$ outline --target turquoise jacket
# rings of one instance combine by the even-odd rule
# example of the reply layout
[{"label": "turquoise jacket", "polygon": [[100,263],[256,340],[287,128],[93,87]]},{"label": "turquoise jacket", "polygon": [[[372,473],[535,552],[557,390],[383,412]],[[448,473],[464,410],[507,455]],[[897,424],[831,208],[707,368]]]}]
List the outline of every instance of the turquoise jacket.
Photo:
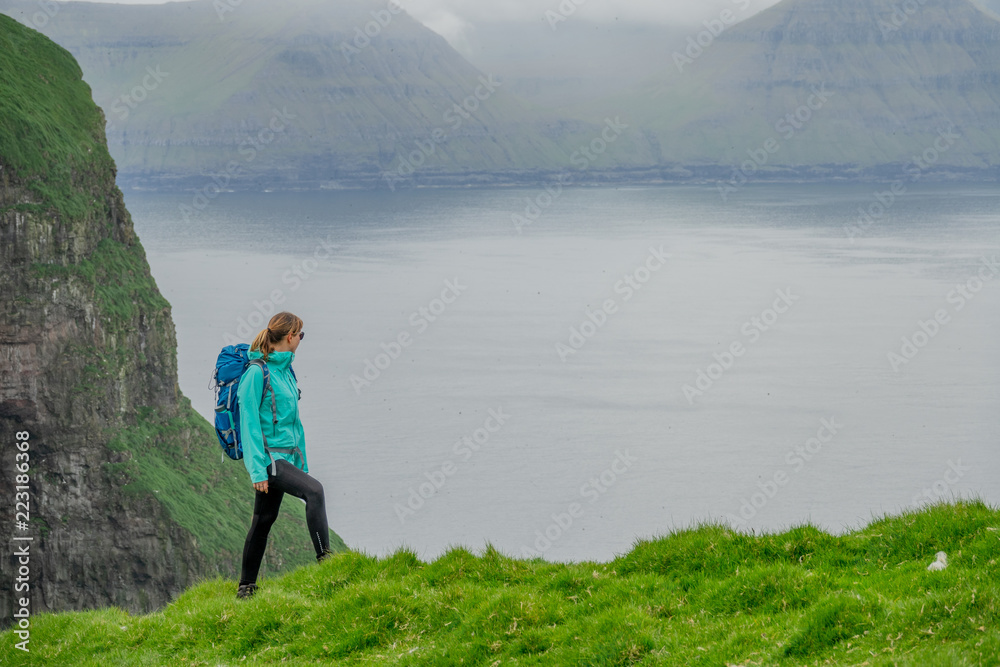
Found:
[{"label": "turquoise jacket", "polygon": [[[240,382],[237,395],[240,412],[240,423],[244,464],[254,484],[268,479],[268,468],[274,459],[283,459],[307,473],[308,469],[305,453],[305,437],[299,414],[297,382],[289,370],[295,354],[291,351],[271,352],[267,363],[276,406],[277,424],[273,421],[271,405],[271,391],[267,392],[262,401],[263,379],[263,370],[255,365],[250,366]],[[264,356],[258,351],[249,351],[249,360],[260,359]],[[266,438],[269,451],[265,451],[264,436]]]}]

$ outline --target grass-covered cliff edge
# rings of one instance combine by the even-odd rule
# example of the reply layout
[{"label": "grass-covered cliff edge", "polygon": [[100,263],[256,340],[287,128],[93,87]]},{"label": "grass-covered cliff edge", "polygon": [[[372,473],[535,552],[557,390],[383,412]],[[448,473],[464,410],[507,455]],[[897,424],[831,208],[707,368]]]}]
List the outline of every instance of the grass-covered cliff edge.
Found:
[{"label": "grass-covered cliff edge", "polygon": [[[1000,511],[977,502],[961,502],[877,520],[862,530],[835,537],[805,525],[776,535],[748,536],[721,526],[707,526],[636,544],[632,551],[608,563],[556,564],[510,559],[489,548],[478,556],[458,547],[429,564],[404,549],[382,560],[351,552],[265,582],[255,599],[235,601],[230,580],[209,581],[191,589],[161,612],[137,617],[118,610],[40,616],[32,621],[33,664],[116,665],[358,664],[377,665],[995,665],[1000,663]],[[15,649],[13,634],[0,635],[0,663],[24,664],[28,658]],[[927,571],[937,551],[947,552],[950,563],[946,571]]]},{"label": "grass-covered cliff edge", "polygon": [[[106,149],[103,116],[71,55],[48,39],[5,16],[0,16],[0,378],[0,466],[0,496],[14,502],[14,433],[30,433],[30,530],[15,532],[13,509],[0,516],[0,531],[6,543],[14,534],[33,536],[30,585],[31,613],[116,605],[135,611],[155,609],[201,578],[236,573],[252,506],[252,489],[242,464],[221,459],[213,431],[178,390],[175,332],[168,303],[159,293],[115,180],[115,166]],[[313,560],[301,506],[289,502],[265,561],[272,572]],[[0,628],[11,623],[15,558],[0,558]]]}]

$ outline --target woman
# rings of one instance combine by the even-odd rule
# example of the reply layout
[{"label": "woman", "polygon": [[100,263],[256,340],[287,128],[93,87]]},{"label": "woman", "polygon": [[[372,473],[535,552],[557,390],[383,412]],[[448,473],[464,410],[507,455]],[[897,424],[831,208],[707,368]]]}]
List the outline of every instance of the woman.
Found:
[{"label": "woman", "polygon": [[249,354],[249,360],[262,359],[268,367],[271,391],[263,394],[263,370],[256,364],[251,365],[241,380],[238,391],[241,433],[245,464],[255,491],[254,513],[244,547],[241,576],[237,598],[250,598],[256,592],[256,583],[269,532],[278,515],[283,496],[287,493],[305,500],[307,524],[319,562],[330,556],[329,534],[323,486],[309,475],[305,452],[305,438],[299,415],[297,382],[290,369],[297,349],[304,336],[302,320],[291,313],[283,312],[272,317],[267,328],[261,331],[252,343]]}]

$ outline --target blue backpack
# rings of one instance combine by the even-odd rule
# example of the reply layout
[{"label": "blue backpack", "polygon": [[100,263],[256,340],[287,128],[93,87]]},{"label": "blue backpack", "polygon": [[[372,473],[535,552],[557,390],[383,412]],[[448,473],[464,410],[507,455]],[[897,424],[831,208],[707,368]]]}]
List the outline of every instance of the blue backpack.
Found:
[{"label": "blue backpack", "polygon": [[[261,405],[270,391],[272,418],[277,424],[276,405],[273,387],[271,386],[268,365],[261,359],[249,360],[249,344],[240,344],[235,346],[224,347],[219,354],[213,376],[214,388],[216,392],[215,429],[224,453],[234,460],[241,460],[243,456],[238,399],[238,388],[242,378],[251,365],[258,365],[263,373],[263,387]],[[290,369],[294,378],[296,374]]]}]

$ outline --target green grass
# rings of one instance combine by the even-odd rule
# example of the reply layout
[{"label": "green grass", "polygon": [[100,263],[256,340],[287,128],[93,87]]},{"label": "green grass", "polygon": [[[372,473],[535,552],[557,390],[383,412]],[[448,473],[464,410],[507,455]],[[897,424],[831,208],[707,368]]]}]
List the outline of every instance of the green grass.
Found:
[{"label": "green grass", "polygon": [[[222,458],[213,427],[192,408],[188,399],[183,398],[179,416],[168,420],[151,408],[140,409],[136,425],[116,432],[108,446],[112,451],[126,454],[123,461],[104,464],[106,470],[127,492],[153,495],[167,510],[173,520],[197,537],[198,547],[205,556],[215,559],[229,559],[238,566],[252,511],[254,493],[243,463]],[[267,565],[273,570],[286,569],[314,561],[315,557],[306,527],[304,505],[290,496],[282,505],[282,516],[272,528]],[[340,537],[331,531],[331,549],[338,551],[347,549]]]},{"label": "green grass", "polygon": [[90,88],[82,82],[82,71],[69,53],[39,33],[25,28],[7,16],[0,15],[0,113],[0,157],[44,204],[70,220],[85,217],[93,208],[92,198],[82,185],[91,182],[94,176],[112,172],[115,168],[105,146],[103,114],[92,102]]},{"label": "green grass", "polygon": [[[775,535],[747,535],[713,524],[638,543],[631,552],[609,563],[554,564],[508,558],[490,547],[478,556],[458,547],[429,564],[404,549],[382,560],[352,551],[264,582],[256,597],[245,602],[234,599],[235,581],[216,579],[192,588],[161,612],[135,617],[117,609],[38,616],[31,619],[31,664],[116,665],[358,664],[385,665],[996,665],[1000,659],[1000,583],[997,564],[1000,511],[978,502],[961,502],[882,519],[857,532],[835,537],[806,525]],[[26,664],[29,657],[13,648],[14,635],[0,635],[0,664]],[[951,565],[935,574],[925,570],[937,550],[947,551]]]},{"label": "green grass", "polygon": [[127,245],[110,238],[104,238],[87,258],[76,264],[64,265],[38,262],[32,265],[33,277],[52,280],[66,280],[79,279],[88,291],[92,291],[96,302],[100,309],[106,326],[117,329],[133,325],[143,313],[156,314],[169,311],[171,304],[159,293],[155,280],[151,274],[142,245],[137,241]]}]

